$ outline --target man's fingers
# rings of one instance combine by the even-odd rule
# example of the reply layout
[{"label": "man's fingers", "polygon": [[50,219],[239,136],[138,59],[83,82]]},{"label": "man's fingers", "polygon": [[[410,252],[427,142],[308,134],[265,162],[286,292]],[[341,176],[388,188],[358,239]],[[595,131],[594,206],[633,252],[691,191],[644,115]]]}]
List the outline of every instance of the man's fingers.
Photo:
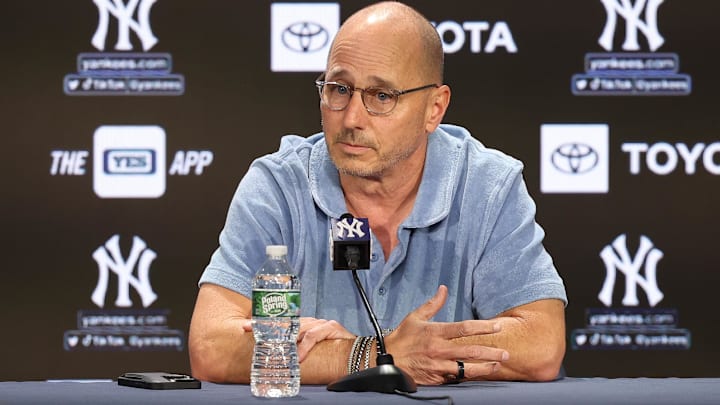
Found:
[{"label": "man's fingers", "polygon": [[490,375],[499,371],[502,366],[502,363],[498,361],[490,361],[492,362],[487,362],[471,363],[465,362],[464,365],[465,378],[468,379],[477,379],[476,378]]},{"label": "man's fingers", "polygon": [[312,322],[307,322],[306,326],[298,336],[298,344],[297,342],[299,362],[302,362],[315,345],[322,340],[323,340],[326,334],[322,334],[322,329],[318,325],[322,323],[317,321],[315,318]]},{"label": "man's fingers", "polygon": [[416,309],[413,313],[421,319],[426,321],[430,319],[441,309],[445,302],[447,298],[447,287],[443,285],[440,285],[436,293],[432,298]]},{"label": "man's fingers", "polygon": [[468,361],[471,362],[504,362],[510,359],[510,355],[506,350],[482,345],[453,344],[436,349],[436,356],[440,358]]},{"label": "man's fingers", "polygon": [[461,338],[471,336],[490,334],[500,332],[501,326],[499,322],[490,320],[466,320],[466,321],[442,323],[434,323],[440,329],[439,334],[442,338],[450,339]]},{"label": "man's fingers", "polygon": [[298,352],[298,361],[301,362],[303,361],[317,342],[307,338],[298,342],[297,346]]},{"label": "man's fingers", "polygon": [[445,383],[455,383],[460,381],[471,380],[490,375],[499,371],[502,366],[501,362],[494,361],[473,363],[463,362],[463,370],[461,371],[457,361],[445,362],[443,377],[444,375]]},{"label": "man's fingers", "polygon": [[432,357],[438,365],[442,364],[439,375],[452,376],[457,376],[458,365],[456,360],[460,360],[464,362],[465,378],[474,378],[488,375],[495,372],[500,368],[502,364],[510,359],[510,355],[508,351],[500,348],[485,346],[481,344],[457,343],[446,341],[447,342],[433,345],[433,350]]},{"label": "man's fingers", "polygon": [[307,331],[314,328],[319,324],[321,324],[328,321],[315,318],[307,317],[300,317],[300,326],[298,336],[298,341],[302,341]]},{"label": "man's fingers", "polygon": [[324,340],[339,339],[352,339],[356,336],[346,330],[342,325],[335,321],[331,321],[314,319],[307,319],[305,325],[304,329],[301,325],[302,332],[298,338],[298,351],[299,361],[302,362],[311,351],[315,345]]}]

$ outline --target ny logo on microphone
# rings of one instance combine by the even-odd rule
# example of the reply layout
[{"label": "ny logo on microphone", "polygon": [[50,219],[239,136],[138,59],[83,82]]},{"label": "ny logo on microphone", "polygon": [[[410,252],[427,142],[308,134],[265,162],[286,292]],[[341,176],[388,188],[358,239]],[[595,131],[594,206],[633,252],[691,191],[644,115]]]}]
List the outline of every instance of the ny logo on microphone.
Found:
[{"label": "ny logo on microphone", "polygon": [[355,218],[347,214],[338,219],[332,218],[331,223],[330,252],[334,270],[346,270],[369,269],[371,242],[369,222],[367,218]]},{"label": "ny logo on microphone", "polygon": [[355,238],[363,238],[366,234],[366,232],[363,232],[363,225],[368,226],[367,220],[363,221],[364,219],[353,218],[351,223],[348,222],[348,218],[344,218],[341,220],[336,222],[334,228],[336,233],[336,237],[342,239],[346,238],[350,239]]}]

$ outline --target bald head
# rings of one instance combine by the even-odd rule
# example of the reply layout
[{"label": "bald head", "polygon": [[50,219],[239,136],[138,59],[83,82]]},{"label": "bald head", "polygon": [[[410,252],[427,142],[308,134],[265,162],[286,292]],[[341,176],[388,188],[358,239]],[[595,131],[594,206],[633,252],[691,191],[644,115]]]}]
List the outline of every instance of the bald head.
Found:
[{"label": "bald head", "polygon": [[414,9],[402,3],[390,1],[384,1],[364,8],[353,14],[344,22],[334,40],[329,57],[332,58],[336,43],[344,38],[353,37],[365,37],[374,39],[377,43],[391,41],[396,41],[405,52],[397,53],[398,62],[405,62],[413,65],[418,70],[417,74],[424,80],[440,84],[443,80],[443,62],[444,55],[441,40],[436,30],[425,17]]}]

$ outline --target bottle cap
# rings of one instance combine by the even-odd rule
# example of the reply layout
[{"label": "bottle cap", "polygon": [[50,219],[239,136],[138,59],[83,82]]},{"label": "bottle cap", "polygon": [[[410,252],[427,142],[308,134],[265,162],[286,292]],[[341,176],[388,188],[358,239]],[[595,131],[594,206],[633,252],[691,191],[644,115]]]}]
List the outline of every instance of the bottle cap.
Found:
[{"label": "bottle cap", "polygon": [[287,246],[283,245],[270,245],[266,246],[266,255],[273,256],[283,256],[287,255]]}]

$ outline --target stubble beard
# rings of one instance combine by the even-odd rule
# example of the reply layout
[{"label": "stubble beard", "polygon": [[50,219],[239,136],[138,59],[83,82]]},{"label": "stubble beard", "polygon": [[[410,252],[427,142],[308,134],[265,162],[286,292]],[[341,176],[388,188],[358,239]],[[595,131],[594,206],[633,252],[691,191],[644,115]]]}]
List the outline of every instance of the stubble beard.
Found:
[{"label": "stubble beard", "polygon": [[[334,157],[331,153],[331,158],[340,174],[362,178],[380,178],[390,170],[394,168],[401,162],[405,160],[412,155],[413,151],[410,147],[400,150],[393,150],[386,154],[379,154],[377,163],[370,166],[361,167],[357,165],[342,165],[341,160],[354,162],[358,160],[358,157],[353,155],[344,155],[342,159]],[[333,137],[335,143],[351,141],[355,144],[359,144],[370,148],[377,152],[377,145],[363,136],[354,133],[341,133]]]}]

